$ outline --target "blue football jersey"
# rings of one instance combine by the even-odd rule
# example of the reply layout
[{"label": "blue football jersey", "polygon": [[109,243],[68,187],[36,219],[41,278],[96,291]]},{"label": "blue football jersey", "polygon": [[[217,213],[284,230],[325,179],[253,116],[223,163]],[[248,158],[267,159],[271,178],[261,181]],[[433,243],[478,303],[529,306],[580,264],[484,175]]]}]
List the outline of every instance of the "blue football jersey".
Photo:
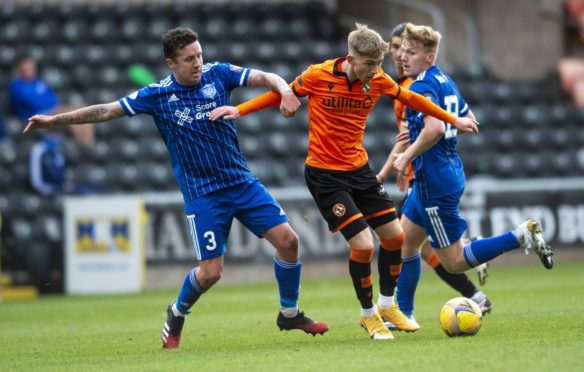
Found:
[{"label": "blue football jersey", "polygon": [[159,82],[143,88],[119,100],[129,117],[139,114],[147,114],[153,117],[158,130],[168,149],[173,170],[185,200],[190,200],[217,190],[241,183],[253,177],[239,146],[237,138],[237,129],[233,121],[221,119],[215,122],[209,120],[210,111],[218,107],[230,104],[230,92],[235,88],[246,85],[250,70],[225,63],[213,63],[203,64],[201,82],[195,86],[184,86],[176,82],[172,74]]},{"label": "blue football jersey", "polygon": [[[463,189],[465,185],[465,176],[463,166],[457,151],[457,128],[446,122],[446,131],[443,137],[432,147],[420,155],[413,159],[415,182],[414,190],[418,193],[419,197],[425,199],[439,197],[455,193]],[[418,76],[416,80],[410,85],[410,90],[426,97],[449,113],[459,117],[467,115],[470,109],[460,94],[455,83],[436,66],[432,66]],[[427,115],[406,108],[406,116],[412,144],[417,138],[424,126],[423,118]]]}]

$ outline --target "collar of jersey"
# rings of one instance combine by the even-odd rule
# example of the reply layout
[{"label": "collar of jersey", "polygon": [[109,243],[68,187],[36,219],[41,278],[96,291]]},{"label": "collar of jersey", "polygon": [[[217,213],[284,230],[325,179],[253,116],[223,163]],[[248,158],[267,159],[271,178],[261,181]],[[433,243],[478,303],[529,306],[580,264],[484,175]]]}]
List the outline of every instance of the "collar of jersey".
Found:
[{"label": "collar of jersey", "polygon": [[172,72],[171,75],[171,79],[173,83],[182,88],[189,89],[195,88],[196,87],[200,85],[203,79],[202,75],[201,77],[201,81],[197,84],[192,86],[188,86],[180,84],[175,78],[174,74]]}]

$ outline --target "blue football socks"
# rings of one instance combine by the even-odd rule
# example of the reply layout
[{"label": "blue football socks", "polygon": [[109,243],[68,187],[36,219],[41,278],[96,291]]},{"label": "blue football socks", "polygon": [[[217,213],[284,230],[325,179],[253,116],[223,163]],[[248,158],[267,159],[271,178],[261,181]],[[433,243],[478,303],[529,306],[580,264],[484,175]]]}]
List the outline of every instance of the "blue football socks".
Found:
[{"label": "blue football socks", "polygon": [[276,257],[274,259],[274,269],[279,288],[280,298],[280,304],[283,309],[289,308],[296,309],[299,295],[300,283],[301,264],[298,260],[290,262],[281,260]]},{"label": "blue football socks", "polygon": [[404,315],[409,316],[413,314],[414,306],[414,299],[415,293],[421,274],[421,256],[419,252],[416,255],[411,257],[402,259],[402,268],[397,285],[397,301],[400,309]]},{"label": "blue football socks", "polygon": [[519,248],[520,244],[518,240],[513,232],[507,232],[507,233],[494,237],[476,240],[464,247],[464,256],[465,260],[470,267],[475,267],[481,264],[489,261],[507,251]]},{"label": "blue football socks", "polygon": [[179,293],[176,305],[177,310],[182,314],[185,315],[189,314],[189,310],[199,298],[205,291],[205,289],[201,287],[196,278],[195,271],[197,269],[192,269],[186,276],[182,287]]}]

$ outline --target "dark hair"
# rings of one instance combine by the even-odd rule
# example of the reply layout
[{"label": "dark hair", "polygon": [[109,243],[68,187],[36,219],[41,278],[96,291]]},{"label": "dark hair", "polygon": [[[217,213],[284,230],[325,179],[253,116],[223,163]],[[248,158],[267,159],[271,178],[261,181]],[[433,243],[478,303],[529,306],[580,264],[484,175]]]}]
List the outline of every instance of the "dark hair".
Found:
[{"label": "dark hair", "polygon": [[177,54],[186,46],[198,40],[198,34],[192,30],[188,28],[175,28],[169,30],[164,33],[162,37],[162,41],[164,53],[165,58],[176,60]]},{"label": "dark hair", "polygon": [[406,25],[407,23],[405,22],[400,24],[399,24],[392,29],[391,33],[391,37],[401,37],[405,30]]}]

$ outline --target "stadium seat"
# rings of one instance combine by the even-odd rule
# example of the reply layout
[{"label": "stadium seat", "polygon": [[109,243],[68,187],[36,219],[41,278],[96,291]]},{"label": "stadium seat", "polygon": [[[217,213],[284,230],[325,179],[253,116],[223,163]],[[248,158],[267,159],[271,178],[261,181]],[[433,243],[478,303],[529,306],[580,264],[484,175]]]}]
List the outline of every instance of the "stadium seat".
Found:
[{"label": "stadium seat", "polygon": [[[5,194],[10,190],[11,186],[12,179],[13,177],[11,173],[8,169],[4,167],[0,167],[0,194]],[[0,207],[0,212],[2,209],[0,205]]]},{"label": "stadium seat", "polygon": [[123,138],[119,137],[121,138],[116,138],[111,141],[110,153],[113,158],[114,159],[120,162],[130,162],[138,159],[138,152],[147,153],[149,149],[141,149],[138,144],[138,142],[132,139]]},{"label": "stadium seat", "polygon": [[137,166],[138,173],[141,177],[138,178],[136,183],[135,190],[140,191],[155,191],[166,190],[174,184],[174,178],[170,167],[153,162],[141,161]]},{"label": "stadium seat", "polygon": [[[231,27],[231,31],[232,37],[236,40],[243,40],[258,39],[258,29],[256,24],[252,18],[244,18],[238,17],[234,19]],[[263,35],[259,36],[263,38]]]},{"label": "stadium seat", "polygon": [[[0,66],[2,66],[8,71],[12,66],[15,60],[16,60],[17,52],[16,48],[7,45],[4,47],[0,48]],[[0,77],[2,80],[3,86],[7,86],[11,78],[10,74],[2,74],[2,77]],[[0,28],[1,31],[1,25]]]},{"label": "stadium seat", "polygon": [[[303,65],[299,63],[300,59],[304,58],[303,53],[304,53],[303,46],[300,41],[281,41],[278,53],[282,59],[282,61],[290,66],[294,67],[299,66],[296,75],[298,75],[302,72],[300,69],[308,67],[308,65]],[[317,61],[313,61],[310,63],[317,63]]]},{"label": "stadium seat", "polygon": [[289,137],[283,133],[279,132],[275,132],[269,135],[267,143],[269,152],[268,151],[268,156],[270,159],[275,158],[281,159],[286,157],[290,155],[292,148],[293,144],[289,141]]},{"label": "stadium seat", "polygon": [[261,40],[271,41],[272,42],[286,39],[287,28],[286,23],[283,19],[275,16],[270,16],[262,20],[259,26],[259,32],[258,39]]},{"label": "stadium seat", "polygon": [[105,41],[114,39],[117,36],[119,28],[116,25],[113,19],[104,16],[97,19],[90,25],[89,32],[89,37],[91,42],[95,43],[99,43],[103,44]]},{"label": "stadium seat", "polygon": [[256,160],[264,158],[265,148],[265,140],[263,136],[250,135],[246,136],[239,136],[239,141],[240,147],[246,157],[250,160]]},{"label": "stadium seat", "polygon": [[166,146],[161,138],[152,136],[150,137],[146,136],[140,138],[138,142],[141,152],[144,156],[143,160],[150,160],[162,164],[167,163],[169,158],[168,153]]},{"label": "stadium seat", "polygon": [[494,160],[494,165],[493,169],[496,173],[497,176],[505,178],[511,178],[521,176],[524,170],[524,169],[520,163],[517,154],[510,154],[508,153],[497,156]]},{"label": "stadium seat", "polygon": [[48,53],[54,53],[54,57],[52,59],[58,67],[69,73],[72,73],[68,69],[78,62],[82,55],[80,52],[80,50],[68,45],[61,44],[55,46],[53,50]]},{"label": "stadium seat", "polygon": [[94,186],[94,185],[98,186],[105,185],[107,177],[106,170],[104,166],[94,163],[88,166],[87,164],[79,163],[69,168],[72,175],[72,179],[75,184],[79,185]]},{"label": "stadium seat", "polygon": [[26,44],[30,42],[30,33],[26,31],[29,30],[30,26],[25,17],[23,18],[14,18],[9,21],[5,23],[1,33],[3,41],[7,44],[24,43]]},{"label": "stadium seat", "polygon": [[132,18],[128,18],[128,14],[124,16],[123,21],[121,25],[121,29],[118,37],[120,37],[126,42],[131,42],[141,37],[144,31],[148,26],[139,18],[134,14],[132,14]]},{"label": "stadium seat", "polygon": [[78,43],[82,42],[87,39],[88,33],[88,25],[86,21],[82,19],[75,18],[65,20],[63,26],[60,28],[61,34],[58,39],[66,41],[70,43]]},{"label": "stadium seat", "polygon": [[45,44],[49,44],[53,42],[57,37],[59,28],[57,24],[48,18],[37,22],[33,25],[31,34],[33,42],[38,43]]},{"label": "stadium seat", "polygon": [[203,28],[200,32],[201,36],[207,43],[214,42],[218,40],[222,40],[222,35],[226,30],[230,29],[230,26],[225,19],[221,17],[213,16],[213,18],[207,19]]},{"label": "stadium seat", "polygon": [[523,157],[523,165],[521,168],[526,171],[527,176],[540,177],[549,177],[554,175],[554,169],[552,169],[553,164],[552,160],[553,154],[547,150],[542,152],[532,152],[528,154]]},{"label": "stadium seat", "polygon": [[276,180],[276,172],[274,162],[265,160],[259,160],[257,161],[249,161],[248,163],[253,174],[263,182],[267,185],[273,184]]},{"label": "stadium seat", "polygon": [[[503,104],[508,104],[516,99],[514,88],[511,84],[504,82],[499,82],[490,88],[493,95],[493,99],[494,99],[496,103]],[[488,87],[488,83],[483,83]],[[484,91],[482,94],[484,95]]]},{"label": "stadium seat", "polygon": [[537,130],[528,130],[524,131],[523,143],[522,147],[531,151],[537,151],[543,149],[546,143],[546,140],[548,133],[545,129],[541,128]]},{"label": "stadium seat", "polygon": [[154,42],[156,42],[156,45],[160,48],[158,44],[163,33],[172,28],[175,27],[174,24],[170,18],[167,18],[162,15],[157,15],[148,21],[146,28],[140,31],[147,37],[146,43],[150,45]]},{"label": "stadium seat", "polygon": [[572,111],[567,105],[563,104],[555,104],[549,109],[550,113],[551,124],[555,127],[560,126],[567,125],[571,122],[572,118]]},{"label": "stadium seat", "polygon": [[548,113],[548,108],[539,104],[534,105],[528,105],[524,107],[521,113],[521,122],[531,127],[535,127],[537,126],[541,127],[545,127],[550,125],[550,119]]},{"label": "stadium seat", "polygon": [[495,110],[493,114],[492,120],[494,124],[498,127],[503,128],[507,128],[512,127],[515,122],[516,124],[519,117],[519,108],[510,105],[506,106],[502,106],[498,106]]},{"label": "stadium seat", "polygon": [[554,176],[582,176],[578,169],[578,165],[577,156],[575,151],[561,151],[563,152],[558,152],[552,155],[551,160],[552,171]]},{"label": "stadium seat", "polygon": [[0,164],[3,169],[7,169],[16,159],[16,155],[15,146],[13,142],[0,142]]}]

